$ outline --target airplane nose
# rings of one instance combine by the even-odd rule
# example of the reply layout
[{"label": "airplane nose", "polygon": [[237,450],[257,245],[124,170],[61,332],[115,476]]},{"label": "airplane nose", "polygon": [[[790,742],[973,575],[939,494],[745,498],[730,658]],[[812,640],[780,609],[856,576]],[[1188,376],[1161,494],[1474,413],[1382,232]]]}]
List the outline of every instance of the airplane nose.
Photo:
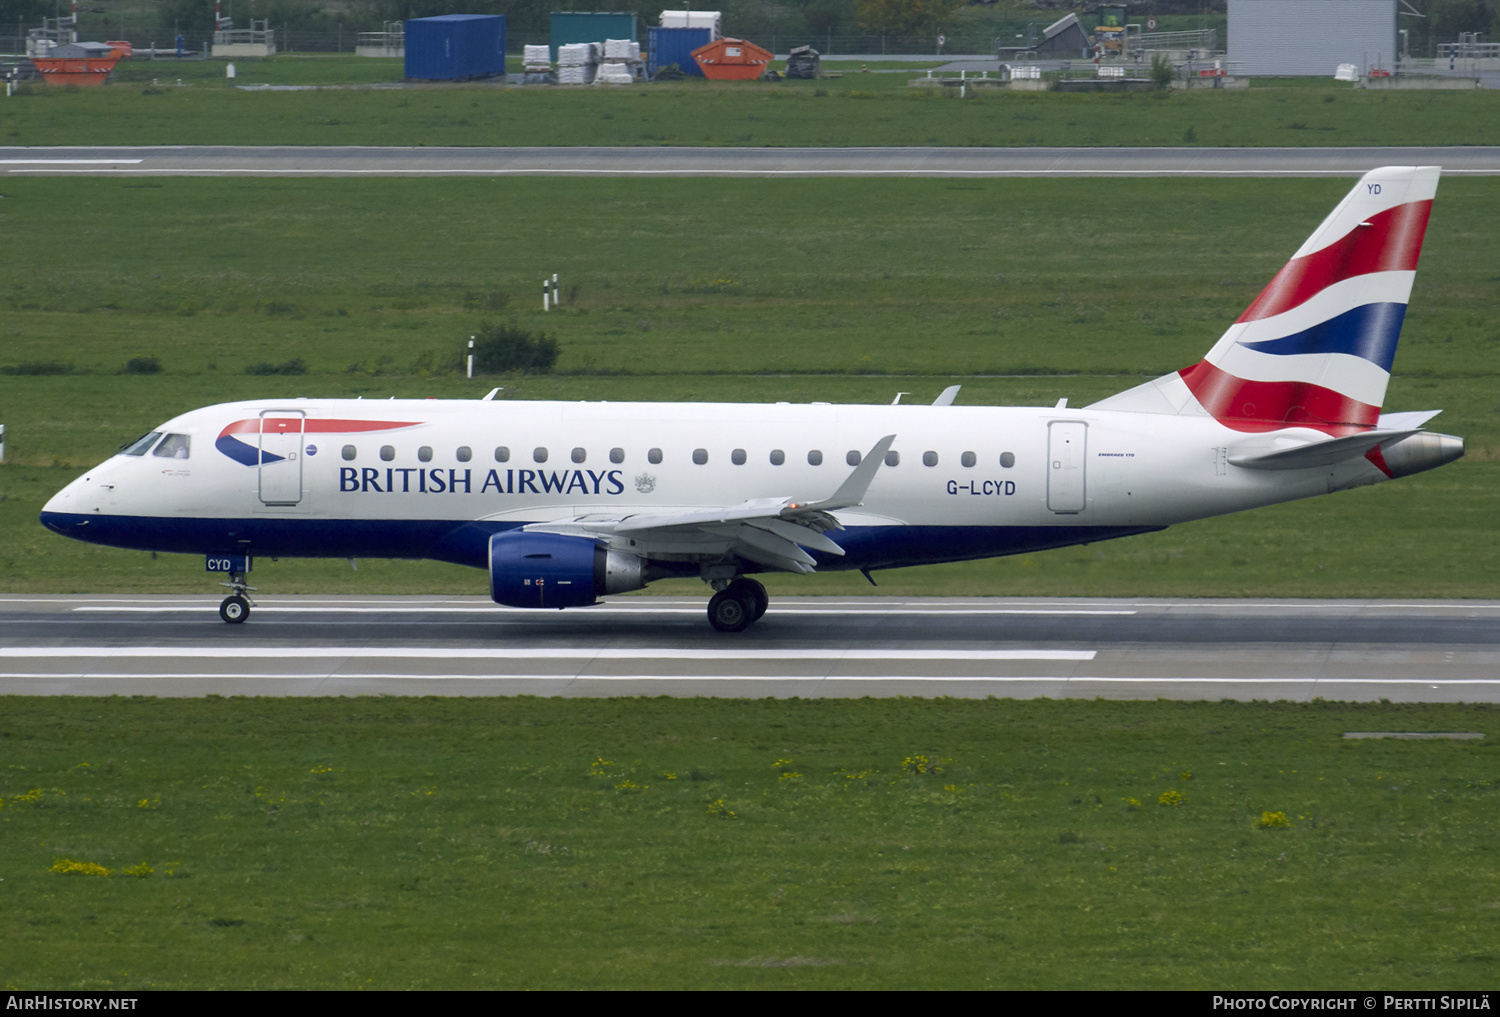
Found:
[{"label": "airplane nose", "polygon": [[78,490],[83,478],[74,481],[50,498],[42,508],[39,518],[40,522],[50,530],[64,535],[75,536],[78,522]]}]

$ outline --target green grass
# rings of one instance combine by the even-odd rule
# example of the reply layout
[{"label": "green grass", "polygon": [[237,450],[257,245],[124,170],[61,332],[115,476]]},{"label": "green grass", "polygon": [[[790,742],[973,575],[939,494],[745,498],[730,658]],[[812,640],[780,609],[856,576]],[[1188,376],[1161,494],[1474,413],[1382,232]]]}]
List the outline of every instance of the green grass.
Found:
[{"label": "green grass", "polygon": [[[1068,181],[170,180],[8,178],[0,205],[0,231],[33,239],[0,285],[0,369],[44,360],[73,365],[71,376],[0,375],[0,419],[8,425],[7,465],[0,468],[0,588],[13,591],[205,590],[200,561],[91,547],[48,534],[34,520],[46,497],[124,442],[174,414],[214,402],[268,396],[475,397],[502,383],[507,398],[887,402],[900,390],[921,401],[960,381],[966,405],[1081,405],[1197,360],[1346,190],[1347,181]],[[857,576],[802,577],[774,582],[773,593],[1349,596],[1500,596],[1500,550],[1493,507],[1500,485],[1500,329],[1495,323],[1500,240],[1484,225],[1500,217],[1500,189],[1489,180],[1453,178],[1442,183],[1387,403],[1391,409],[1445,409],[1433,426],[1467,438],[1468,457],[1438,472],[1327,498],[1177,527],[1157,535],[1019,558],[882,573],[878,592]],[[277,592],[485,592],[482,573],[429,563],[261,562],[263,585]],[[558,337],[562,350],[559,376],[467,380],[445,371],[480,320],[508,318]],[[247,377],[246,366],[301,357],[310,367],[303,377]],[[554,270],[561,275],[564,308],[543,316],[535,283]],[[131,357],[159,357],[162,375],[117,375]],[[1108,217],[1094,210],[1103,186],[1114,205]]]},{"label": "green grass", "polygon": [[[358,145],[849,146],[875,145],[1018,146],[1267,146],[1490,145],[1500,143],[1500,97],[1493,91],[1360,91],[1332,85],[1116,95],[980,92],[967,99],[906,85],[919,75],[846,73],[843,79],[771,83],[714,83],[700,80],[613,89],[507,88],[494,84],[252,93],[229,87],[222,61],[177,64],[158,61],[122,64],[123,82],[93,90],[30,86],[0,106],[0,145],[278,144]],[[237,63],[237,83],[363,83],[400,74],[395,62],[292,55]]]},{"label": "green grass", "polygon": [[[1494,707],[900,700],[816,701],[442,699],[8,699],[3,727],[4,977],[8,990],[227,988],[910,988],[1481,989],[1493,985],[1500,902],[1492,830],[1497,801]],[[1485,741],[1343,741],[1346,730],[1483,731]],[[55,872],[68,862],[100,866],[108,875]],[[1264,813],[1283,813],[1286,827],[1261,826]]]}]

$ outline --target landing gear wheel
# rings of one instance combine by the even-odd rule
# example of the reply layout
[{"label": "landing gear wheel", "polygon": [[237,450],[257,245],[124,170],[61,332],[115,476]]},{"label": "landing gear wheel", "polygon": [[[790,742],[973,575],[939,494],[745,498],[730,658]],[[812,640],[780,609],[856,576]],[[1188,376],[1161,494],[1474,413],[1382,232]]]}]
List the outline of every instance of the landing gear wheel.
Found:
[{"label": "landing gear wheel", "polygon": [[219,613],[222,620],[227,623],[234,624],[242,623],[248,618],[251,609],[249,603],[243,596],[233,595],[224,599],[219,608]]},{"label": "landing gear wheel", "polygon": [[769,600],[768,595],[763,585],[753,579],[743,577],[732,582],[727,590],[736,592],[748,601],[752,608],[751,622],[758,621],[766,612]]},{"label": "landing gear wheel", "polygon": [[732,586],[715,594],[708,604],[708,617],[711,624],[717,631],[726,633],[741,632],[755,620],[755,606],[752,599]]}]

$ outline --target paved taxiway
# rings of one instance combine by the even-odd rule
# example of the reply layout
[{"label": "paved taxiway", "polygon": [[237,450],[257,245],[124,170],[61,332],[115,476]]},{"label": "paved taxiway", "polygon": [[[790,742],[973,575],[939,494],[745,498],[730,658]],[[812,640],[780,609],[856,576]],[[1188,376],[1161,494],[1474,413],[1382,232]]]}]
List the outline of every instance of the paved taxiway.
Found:
[{"label": "paved taxiway", "polygon": [[0,147],[0,175],[402,176],[692,176],[753,177],[805,176],[1044,177],[1077,176],[1219,176],[1264,177],[1355,176],[1381,165],[1442,165],[1446,175],[1500,175],[1500,147],[1258,148],[712,148],[656,147],[616,148],[566,147],[467,148],[182,146],[178,147]]},{"label": "paved taxiway", "polygon": [[0,596],[0,693],[111,695],[465,695],[898,696],[1345,700],[1500,702],[1500,601],[1333,601],[777,598],[765,618],[747,633],[723,637],[707,627],[702,600],[630,596],[590,609],[543,613],[501,609],[484,598],[263,596],[250,622],[234,627],[218,621],[214,597],[30,596]]}]

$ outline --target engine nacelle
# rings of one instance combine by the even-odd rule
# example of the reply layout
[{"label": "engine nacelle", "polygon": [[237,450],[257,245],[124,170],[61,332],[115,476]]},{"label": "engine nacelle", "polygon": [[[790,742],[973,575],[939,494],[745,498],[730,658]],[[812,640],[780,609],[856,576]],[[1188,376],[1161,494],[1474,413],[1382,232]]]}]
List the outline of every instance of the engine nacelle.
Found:
[{"label": "engine nacelle", "polygon": [[645,587],[645,561],[637,555],[608,550],[603,544],[586,537],[509,530],[490,537],[489,562],[492,600],[505,606],[556,609],[594,604],[599,596],[636,590]]},{"label": "engine nacelle", "polygon": [[1392,478],[1398,478],[1435,468],[1462,457],[1464,453],[1464,442],[1462,438],[1444,434],[1423,431],[1382,447],[1379,451],[1385,467]]}]

